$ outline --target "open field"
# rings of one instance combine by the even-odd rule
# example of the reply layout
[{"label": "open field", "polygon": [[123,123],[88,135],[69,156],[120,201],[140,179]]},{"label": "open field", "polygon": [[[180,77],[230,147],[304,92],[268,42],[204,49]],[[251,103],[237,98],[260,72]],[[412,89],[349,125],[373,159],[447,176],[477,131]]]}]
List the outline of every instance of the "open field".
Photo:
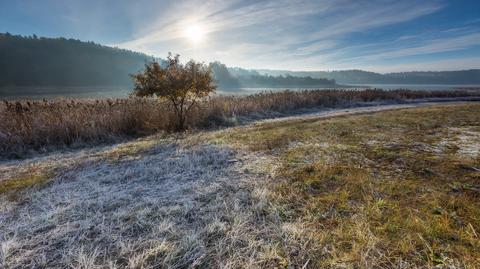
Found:
[{"label": "open field", "polygon": [[263,121],[216,131],[205,131],[192,134],[170,135],[161,134],[115,145],[81,150],[52,153],[29,159],[0,162],[0,264],[6,268],[269,268],[422,268],[480,268],[480,103],[457,103],[406,107],[363,108],[318,113],[307,116]]},{"label": "open field", "polygon": [[[160,132],[171,132],[175,126],[175,115],[168,102],[152,99],[127,98],[123,99],[96,99],[91,100],[73,99],[44,100],[6,101],[0,104],[0,158],[24,158],[32,153],[45,152],[64,147],[72,148],[87,145],[95,145],[120,141],[125,138],[137,137]],[[267,92],[245,96],[217,96],[206,99],[195,107],[187,121],[189,129],[208,129],[238,125],[252,120],[282,116],[308,109],[317,109],[351,107],[362,105],[375,105],[389,103],[402,103],[418,101],[429,101],[433,99],[480,98],[480,90],[474,89],[439,91],[386,90],[373,89],[362,90],[318,90]]]}]

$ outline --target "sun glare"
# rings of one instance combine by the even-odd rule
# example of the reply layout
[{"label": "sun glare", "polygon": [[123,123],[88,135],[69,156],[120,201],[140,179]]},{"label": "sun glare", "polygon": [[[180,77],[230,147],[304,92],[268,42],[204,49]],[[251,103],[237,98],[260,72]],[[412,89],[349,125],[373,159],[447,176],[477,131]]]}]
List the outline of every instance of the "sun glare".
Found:
[{"label": "sun glare", "polygon": [[195,24],[188,26],[185,30],[185,37],[195,44],[200,43],[204,40],[205,36],[205,31],[203,27],[201,25],[197,24]]}]

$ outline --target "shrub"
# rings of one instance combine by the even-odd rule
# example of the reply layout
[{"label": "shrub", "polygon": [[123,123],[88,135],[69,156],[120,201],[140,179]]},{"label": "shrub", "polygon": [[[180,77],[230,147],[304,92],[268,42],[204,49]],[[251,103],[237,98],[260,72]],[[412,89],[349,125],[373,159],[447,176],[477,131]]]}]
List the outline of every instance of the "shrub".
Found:
[{"label": "shrub", "polygon": [[211,70],[205,65],[191,60],[184,65],[179,62],[179,55],[173,56],[169,54],[165,67],[163,67],[157,62],[146,63],[144,71],[137,74],[132,75],[135,87],[133,92],[137,96],[156,96],[163,100],[169,101],[173,108],[177,119],[176,128],[177,131],[183,131],[185,127],[186,118],[191,109],[201,100],[206,97],[211,93],[215,91],[216,87],[213,82],[213,78]]}]

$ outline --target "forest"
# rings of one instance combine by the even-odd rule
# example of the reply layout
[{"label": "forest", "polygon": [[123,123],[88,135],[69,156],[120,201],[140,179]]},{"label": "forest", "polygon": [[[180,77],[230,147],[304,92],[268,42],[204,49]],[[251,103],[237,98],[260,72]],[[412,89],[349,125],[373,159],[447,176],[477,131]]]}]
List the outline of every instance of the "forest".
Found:
[{"label": "forest", "polygon": [[[162,59],[137,52],[100,45],[93,42],[84,42],[75,39],[38,37],[34,35],[30,36],[23,36],[0,33],[0,82],[0,86],[32,86],[36,87],[43,86],[47,87],[78,86],[84,87],[113,86],[132,86],[130,74],[140,71],[148,61],[154,60],[163,63]],[[335,81],[319,78],[305,77],[261,75],[254,71],[239,76],[230,74],[230,69],[223,64],[218,62],[214,62],[209,64],[214,72],[216,81],[222,89],[236,89],[244,87],[310,87],[335,85]]]},{"label": "forest", "polygon": [[[24,86],[29,87],[91,87],[114,86],[133,87],[130,75],[143,69],[146,62],[154,60],[163,63],[163,59],[142,53],[118,48],[110,47],[91,42],[84,42],[76,39],[36,37],[36,35],[28,36],[13,35],[8,33],[0,33],[0,87]],[[219,89],[226,91],[236,90],[240,88],[260,88],[303,87],[307,88],[320,87],[333,87],[340,84],[480,84],[480,70],[449,71],[437,72],[414,72],[392,73],[383,74],[359,70],[319,71],[258,70],[247,69],[236,67],[228,67],[223,63],[216,61],[208,64],[212,70]]]},{"label": "forest", "polygon": [[323,78],[336,80],[339,84],[440,84],[444,85],[453,84],[461,85],[472,84],[480,84],[480,69],[449,71],[417,71],[405,72],[387,73],[383,74],[361,70],[347,70],[325,71],[298,71],[276,70],[266,70],[257,70],[258,74],[277,76],[281,75],[302,76],[310,76],[313,78]]},{"label": "forest", "polygon": [[129,74],[138,71],[143,68],[145,62],[154,58],[145,54],[121,49],[104,46],[91,42],[84,42],[74,39],[37,37],[36,35],[26,37],[7,34],[0,34],[0,86],[120,86],[131,85]]}]

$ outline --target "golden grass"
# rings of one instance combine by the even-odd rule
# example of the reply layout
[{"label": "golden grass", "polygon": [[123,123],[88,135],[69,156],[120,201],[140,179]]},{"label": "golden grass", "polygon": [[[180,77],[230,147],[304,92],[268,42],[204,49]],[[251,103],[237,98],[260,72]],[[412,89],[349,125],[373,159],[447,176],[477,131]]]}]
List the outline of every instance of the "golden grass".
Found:
[{"label": "golden grass", "polygon": [[[64,99],[49,101],[21,101],[13,102],[5,101],[0,106],[0,155],[11,157],[21,157],[30,150],[45,151],[54,146],[69,146],[84,143],[95,143],[115,140],[116,138],[127,135],[142,135],[162,131],[173,131],[175,124],[175,117],[172,109],[167,102],[151,99],[129,98],[128,99],[82,100],[70,100]],[[283,113],[302,108],[321,107],[335,107],[351,105],[355,103],[375,101],[389,101],[400,102],[407,99],[413,99],[435,97],[459,97],[480,96],[478,91],[420,91],[398,90],[394,91],[372,90],[359,91],[355,90],[309,90],[296,92],[289,91],[277,92],[269,92],[247,96],[217,96],[207,99],[194,109],[188,119],[187,124],[189,128],[209,128],[236,124],[239,117],[248,116],[266,117],[271,113]]]},{"label": "golden grass", "polygon": [[32,172],[32,173],[11,178],[0,181],[0,194],[10,193],[14,193],[29,187],[38,186],[47,182],[54,176],[50,173],[44,172]]},{"label": "golden grass", "polygon": [[268,187],[271,191],[269,198],[274,206],[272,210],[286,223],[303,228],[294,230],[291,234],[300,242],[309,242],[305,247],[294,255],[280,245],[277,250],[293,265],[302,266],[307,260],[310,268],[338,267],[353,268],[372,268],[453,266],[460,268],[480,268],[480,155],[464,155],[458,140],[463,130],[480,135],[480,104],[467,104],[462,105],[448,105],[325,119],[315,119],[265,123],[246,129],[226,131],[215,136],[214,140],[261,152],[279,160],[280,167],[277,172],[276,180]]}]

